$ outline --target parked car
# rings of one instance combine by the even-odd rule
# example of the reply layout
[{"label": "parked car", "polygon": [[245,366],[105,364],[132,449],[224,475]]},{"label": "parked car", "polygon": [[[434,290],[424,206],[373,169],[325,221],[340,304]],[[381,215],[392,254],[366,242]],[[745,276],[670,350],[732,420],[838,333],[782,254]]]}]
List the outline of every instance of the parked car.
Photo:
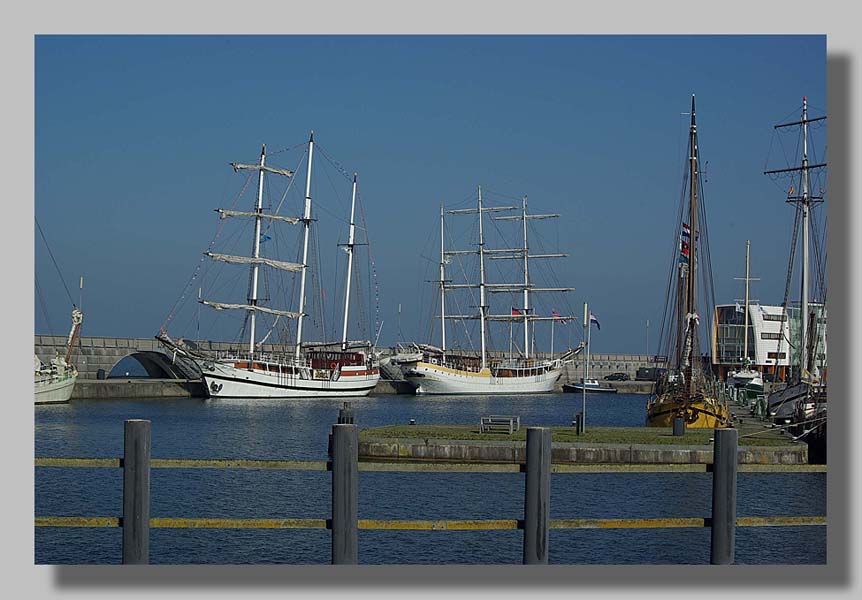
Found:
[{"label": "parked car", "polygon": [[637,368],[636,377],[636,381],[657,381],[667,372],[667,368],[647,367]]},{"label": "parked car", "polygon": [[613,381],[628,381],[630,378],[627,373],[620,372],[616,372],[608,375],[604,377],[604,380]]}]

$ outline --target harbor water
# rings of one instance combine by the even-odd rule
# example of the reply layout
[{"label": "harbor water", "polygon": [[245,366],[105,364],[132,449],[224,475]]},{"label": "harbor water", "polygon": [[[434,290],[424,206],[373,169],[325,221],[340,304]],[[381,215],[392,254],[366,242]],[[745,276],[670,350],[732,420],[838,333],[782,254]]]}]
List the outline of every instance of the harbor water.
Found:
[{"label": "harbor water", "polygon": [[[326,460],[327,438],[343,400],[158,400],[78,400],[65,405],[35,406],[35,454],[39,457],[117,458],[123,455],[123,420],[144,418],[152,422],[152,458],[219,458],[293,460]],[[153,517],[266,518],[330,518],[330,476],[329,472],[232,469],[154,469],[151,478],[151,513]],[[361,472],[359,482],[359,519],[522,519],[524,474]],[[553,474],[551,479],[550,518],[621,518],[708,517],[711,505],[711,473],[646,473],[642,474]],[[150,562],[154,564],[326,564],[330,562],[330,531],[322,529],[253,530],[237,529],[151,529]],[[356,424],[361,428],[395,424],[477,423],[482,415],[520,415],[522,426],[569,426],[582,405],[581,394],[548,394],[533,396],[487,397],[425,397],[386,395],[351,400]],[[553,564],[709,564],[710,529],[610,529],[550,530],[549,560]],[[522,549],[522,531],[359,531],[359,564],[520,564]],[[39,468],[35,472],[35,515],[40,516],[119,516],[122,511],[122,471],[116,468]],[[826,475],[822,473],[738,474],[738,516],[813,516],[826,514]],[[736,528],[736,564],[826,564],[826,526]],[[121,560],[121,530],[117,528],[35,528],[35,563],[40,564],[118,564]],[[643,426],[646,395],[596,394],[587,396],[586,426]]]}]

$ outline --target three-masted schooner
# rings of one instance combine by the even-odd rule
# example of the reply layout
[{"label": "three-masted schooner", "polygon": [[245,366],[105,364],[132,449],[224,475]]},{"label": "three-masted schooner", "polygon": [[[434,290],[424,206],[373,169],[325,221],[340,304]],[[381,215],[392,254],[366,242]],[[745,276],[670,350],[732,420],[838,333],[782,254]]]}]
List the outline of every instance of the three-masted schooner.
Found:
[{"label": "three-masted schooner", "polygon": [[688,150],[688,200],[681,211],[682,221],[678,226],[679,251],[675,253],[671,275],[671,294],[666,309],[666,317],[671,323],[667,337],[661,343],[667,346],[669,359],[668,370],[657,383],[655,392],[646,405],[646,426],[671,427],[675,417],[682,416],[688,427],[699,428],[723,427],[729,425],[729,413],[726,403],[718,397],[711,372],[704,368],[700,350],[699,330],[700,326],[700,313],[698,307],[698,279],[700,254],[706,252],[706,241],[700,230],[706,230],[706,222],[700,223],[698,218],[705,215],[698,203],[701,186],[698,141],[695,113],[695,98],[692,94]]},{"label": "three-masted schooner", "polygon": [[[569,292],[575,288],[538,288],[531,283],[529,265],[531,259],[565,257],[562,253],[546,254],[530,254],[528,239],[528,222],[532,219],[556,218],[557,214],[528,214],[526,197],[522,198],[521,206],[483,206],[482,189],[479,185],[476,208],[448,210],[448,214],[456,215],[475,214],[478,219],[478,241],[476,250],[446,250],[444,220],[445,208],[441,205],[440,216],[441,230],[439,276],[441,336],[442,346],[416,345],[422,352],[422,357],[402,365],[405,379],[413,385],[417,394],[514,394],[552,392],[566,363],[574,352],[570,350],[557,358],[539,359],[531,342],[532,325],[537,321],[562,321],[574,317],[557,315],[547,317],[535,315],[530,305],[530,294],[534,292]],[[489,213],[504,213],[520,209],[520,215],[505,215],[493,217],[497,221],[523,221],[523,247],[494,249],[485,248],[484,214]],[[524,346],[520,355],[501,358],[490,358],[488,347],[488,326],[492,322],[524,323]],[[447,324],[449,320],[480,320],[480,353],[476,356],[447,348]],[[479,283],[454,283],[447,278],[446,267],[451,257],[459,255],[478,255]],[[512,283],[492,283],[486,280],[486,259],[522,261],[524,282]],[[479,305],[477,314],[446,314],[446,292],[455,289],[479,289]],[[518,293],[522,294],[523,307],[514,308],[507,314],[489,314],[488,295],[492,293]]]},{"label": "three-masted schooner", "polygon": [[[232,163],[233,169],[258,171],[258,193],[253,211],[217,209],[221,218],[250,218],[254,220],[254,233],[251,256],[238,256],[208,251],[204,254],[214,261],[250,266],[249,292],[246,304],[199,299],[200,303],[213,309],[247,311],[248,352],[216,357],[205,356],[180,341],[173,340],[163,328],[155,337],[171,350],[192,358],[199,366],[207,393],[212,397],[255,398],[345,397],[368,395],[379,380],[378,360],[370,342],[349,342],[347,336],[356,225],[354,221],[357,191],[357,176],[353,176],[349,237],[345,249],[348,255],[342,335],[341,343],[303,343],[303,326],[306,316],[306,284],[309,267],[309,236],[313,220],[311,190],[314,139],[313,131],[308,143],[304,210],[301,218],[264,212],[263,195],[265,174],[291,178],[295,174],[291,171],[266,165],[266,145],[262,147],[259,164]],[[259,299],[260,270],[265,267],[300,275],[299,308],[295,311],[265,306]],[[302,263],[294,263],[263,256],[261,252],[262,224],[265,220],[273,224],[303,225]],[[296,320],[296,339],[293,351],[278,355],[263,353],[255,333],[258,313]]]}]

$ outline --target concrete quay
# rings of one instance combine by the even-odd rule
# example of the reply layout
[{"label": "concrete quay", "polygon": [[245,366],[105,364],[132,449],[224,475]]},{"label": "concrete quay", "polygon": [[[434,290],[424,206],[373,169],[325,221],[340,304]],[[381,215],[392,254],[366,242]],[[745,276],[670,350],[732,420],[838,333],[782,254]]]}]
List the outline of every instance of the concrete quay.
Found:
[{"label": "concrete quay", "polygon": [[201,398],[205,397],[203,383],[199,380],[157,379],[142,378],[138,379],[109,379],[103,380],[78,378],[75,383],[71,400],[96,399],[106,400],[127,399],[150,399]]},{"label": "concrete quay", "polygon": [[[90,336],[79,337],[72,359],[82,379],[96,379],[100,369],[107,374],[123,359],[130,356],[145,362],[151,377],[170,377],[172,358],[155,338],[133,338]],[[622,391],[625,383],[631,385],[649,383],[633,381],[638,368],[655,366],[651,356],[639,354],[607,354],[593,353],[590,357],[589,372],[591,378],[601,379],[608,374],[622,372],[630,376],[631,382],[606,382]],[[66,354],[67,337],[36,334],[34,338],[34,353],[46,363],[57,354]],[[236,342],[204,341],[185,340],[187,344],[205,353],[243,352],[244,347]],[[578,354],[564,370],[558,385],[578,381],[583,375],[583,356]],[[283,353],[292,351],[293,344],[263,344],[262,351],[266,353]],[[396,349],[379,347],[382,356],[392,355]],[[537,359],[550,358],[549,353],[539,353]],[[643,393],[637,385],[631,393]],[[492,357],[503,356],[498,352],[491,352]]]},{"label": "concrete quay", "polygon": [[[526,443],[521,441],[423,439],[359,439],[359,455],[361,460],[437,461],[450,462],[509,463],[524,464],[526,459]],[[714,450],[712,445],[591,444],[586,443],[554,442],[552,446],[552,462],[562,464],[625,464],[629,465],[650,464],[712,464]],[[797,465],[808,464],[808,450],[806,444],[798,443],[793,445],[756,447],[741,446],[738,451],[738,463],[760,465]]]}]

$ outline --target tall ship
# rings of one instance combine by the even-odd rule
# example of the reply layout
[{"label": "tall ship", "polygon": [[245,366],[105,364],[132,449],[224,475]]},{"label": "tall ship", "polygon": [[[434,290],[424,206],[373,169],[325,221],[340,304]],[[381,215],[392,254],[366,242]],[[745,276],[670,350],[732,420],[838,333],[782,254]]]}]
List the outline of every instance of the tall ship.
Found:
[{"label": "tall ship", "polygon": [[[655,393],[648,401],[646,409],[646,426],[671,427],[675,417],[682,416],[688,428],[713,428],[729,426],[729,412],[726,402],[719,398],[715,380],[702,355],[700,342],[701,314],[712,314],[713,309],[707,306],[712,289],[706,214],[703,204],[703,191],[695,110],[695,98],[692,94],[688,148],[688,165],[678,213],[680,218],[676,228],[675,244],[660,339],[660,345],[668,357],[668,369],[657,382]],[[703,298],[699,297],[699,279],[702,275],[704,282]],[[698,305],[704,305],[705,310],[700,310]]]},{"label": "tall ship", "polygon": [[[245,209],[216,209],[221,219],[237,219],[251,225],[250,256],[214,251],[216,242],[225,236],[220,228],[204,257],[218,266],[217,277],[225,264],[245,266],[248,270],[247,297],[237,302],[204,298],[199,287],[198,304],[218,312],[227,311],[243,314],[241,334],[246,339],[245,350],[212,355],[202,352],[199,345],[169,336],[167,328],[173,317],[173,311],[156,337],[168,350],[192,359],[199,367],[209,397],[262,398],[351,397],[368,395],[379,380],[378,360],[371,340],[352,341],[348,339],[349,317],[354,270],[354,254],[358,244],[356,234],[357,174],[353,174],[347,244],[341,244],[347,255],[340,341],[306,341],[304,328],[313,308],[317,309],[316,322],[325,337],[325,291],[321,286],[321,276],[310,267],[320,265],[319,251],[308,248],[319,238],[312,226],[317,220],[312,207],[312,173],[315,145],[313,131],[302,158],[306,164],[305,190],[302,216],[282,215],[281,209],[292,186],[295,170],[268,166],[265,144],[256,164],[230,163],[234,170],[251,172],[246,188],[257,174],[257,193],[253,206]],[[290,245],[289,241],[281,240],[281,229],[299,225],[302,229],[301,246],[295,246],[299,261],[286,260],[276,252]],[[286,190],[277,203],[264,204],[265,177],[287,179]],[[271,337],[285,341],[295,331],[294,344],[282,343],[279,351],[265,352],[263,346]],[[208,286],[210,293],[223,293],[231,287],[223,283],[213,283]],[[291,307],[289,300],[290,290],[296,290],[297,277],[299,288]],[[231,248],[237,244],[238,239],[230,239]],[[191,280],[203,274],[197,269]],[[265,255],[264,248],[274,251]]]},{"label": "tall ship", "polygon": [[[813,191],[812,177],[816,174],[821,185],[825,184],[825,177],[821,177],[827,164],[810,159],[814,153],[810,127],[825,124],[826,116],[809,118],[807,97],[803,97],[801,117],[798,121],[776,125],[774,129],[798,128],[801,153],[799,164],[784,168],[765,171],[764,174],[775,177],[789,176],[791,181],[785,202],[795,204],[795,215],[786,286],[782,312],[790,323],[790,339],[779,341],[779,351],[789,351],[791,367],[785,381],[776,384],[767,396],[768,415],[779,424],[793,423],[793,432],[801,438],[825,440],[827,387],[826,376],[826,323],[827,317],[825,231],[824,223],[819,221],[817,209],[824,201],[823,187]],[[801,241],[801,256],[799,262],[799,301],[797,306],[791,306],[789,300],[793,277],[795,250]]]},{"label": "tall ship", "polygon": [[[527,197],[522,197],[520,206],[484,206],[481,186],[477,186],[476,207],[448,210],[441,206],[440,215],[439,296],[441,345],[417,344],[413,347],[421,352],[421,356],[402,358],[401,366],[404,378],[414,386],[416,394],[529,394],[553,391],[565,365],[575,352],[570,349],[555,357],[553,345],[553,326],[574,318],[551,311],[546,315],[539,315],[531,304],[532,294],[546,292],[569,292],[575,289],[567,287],[537,287],[531,282],[531,260],[564,257],[563,253],[531,253],[528,235],[528,224],[531,220],[557,218],[558,214],[530,214],[527,210]],[[474,249],[446,249],[446,215],[475,215],[478,222],[478,238]],[[485,219],[487,213],[514,213],[492,216],[493,222],[519,221],[523,243],[520,247],[490,248],[486,246]],[[447,323],[455,321],[462,324],[479,321],[479,352],[467,352],[447,346]],[[490,281],[488,277],[488,261],[507,261],[520,265],[523,277],[521,281],[504,283]],[[491,353],[489,346],[489,330],[492,323],[509,324],[509,352]],[[548,358],[538,358],[535,346],[535,324],[542,321],[551,323],[551,351]],[[478,309],[475,313],[449,313],[448,294],[457,291],[470,293],[469,302]],[[517,297],[522,305],[492,312],[490,295],[507,294],[512,303]],[[478,261],[478,280],[467,281],[467,270],[461,260],[469,257]],[[456,283],[451,277],[453,259],[457,262],[465,281]],[[516,348],[513,333],[516,326],[522,327],[523,346]],[[478,289],[478,298],[473,295]]]}]

